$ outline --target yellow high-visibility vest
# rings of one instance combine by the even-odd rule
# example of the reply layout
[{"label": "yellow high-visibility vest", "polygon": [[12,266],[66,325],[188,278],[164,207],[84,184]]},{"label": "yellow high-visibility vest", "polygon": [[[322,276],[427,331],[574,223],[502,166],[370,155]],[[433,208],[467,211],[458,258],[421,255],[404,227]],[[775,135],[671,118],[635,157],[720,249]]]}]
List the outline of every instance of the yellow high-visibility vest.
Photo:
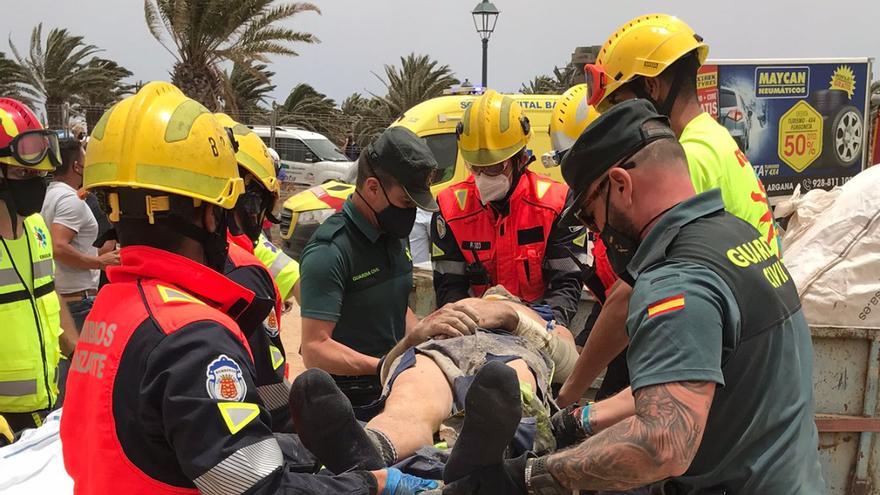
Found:
[{"label": "yellow high-visibility vest", "polygon": [[[62,332],[60,325],[60,302],[54,288],[54,267],[51,238],[48,228],[40,215],[36,214],[24,219],[24,234],[28,242],[14,244],[4,241],[0,247],[0,319],[3,331],[0,347],[0,413],[26,413],[53,407],[58,393],[56,373],[60,356],[59,337]],[[27,249],[30,253],[16,253],[16,259],[31,259],[32,285],[24,282],[21,268],[14,266],[12,252],[17,249]]]},{"label": "yellow high-visibility vest", "polygon": [[278,287],[282,301],[286,300],[290,297],[292,289],[300,277],[299,263],[288,256],[279,248],[270,241],[261,233],[254,249],[254,255],[266,266],[273,277]]}]

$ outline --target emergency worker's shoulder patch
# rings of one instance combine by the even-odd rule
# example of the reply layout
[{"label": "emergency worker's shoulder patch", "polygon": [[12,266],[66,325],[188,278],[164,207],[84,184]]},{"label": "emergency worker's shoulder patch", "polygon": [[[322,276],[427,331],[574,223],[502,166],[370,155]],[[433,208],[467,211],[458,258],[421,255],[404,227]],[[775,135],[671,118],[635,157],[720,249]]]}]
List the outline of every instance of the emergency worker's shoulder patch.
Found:
[{"label": "emergency worker's shoulder patch", "polygon": [[259,407],[257,404],[238,402],[221,402],[217,404],[221,415],[225,423],[231,434],[235,434],[259,416]]},{"label": "emergency worker's shoulder patch", "polygon": [[553,183],[545,180],[536,180],[536,194],[538,199],[542,199]]},{"label": "emergency worker's shoulder patch", "polygon": [[464,211],[467,204],[468,191],[465,187],[454,191],[455,197],[460,210]]},{"label": "emergency worker's shoulder patch", "polygon": [[275,307],[270,312],[264,322],[264,326],[267,334],[269,337],[274,338],[278,336],[280,328],[278,316],[276,314]]},{"label": "emergency worker's shoulder patch", "polygon": [[442,216],[438,214],[435,218],[436,218],[435,222],[436,228],[437,233],[440,239],[444,239],[447,231],[446,223]]},{"label": "emergency worker's shoulder patch", "polygon": [[223,401],[242,402],[246,394],[247,387],[242,370],[238,363],[224,354],[218,357],[209,363],[206,369],[206,387],[208,395],[213,399],[219,401]]},{"label": "emergency worker's shoulder patch", "polygon": [[156,288],[163,302],[167,304],[176,302],[195,303],[205,305],[205,303],[190,295],[180,290],[160,285],[156,285]]},{"label": "emergency worker's shoulder patch", "polygon": [[647,317],[650,318],[660,315],[680,310],[685,308],[685,298],[683,293],[661,299],[649,305],[647,309]]}]

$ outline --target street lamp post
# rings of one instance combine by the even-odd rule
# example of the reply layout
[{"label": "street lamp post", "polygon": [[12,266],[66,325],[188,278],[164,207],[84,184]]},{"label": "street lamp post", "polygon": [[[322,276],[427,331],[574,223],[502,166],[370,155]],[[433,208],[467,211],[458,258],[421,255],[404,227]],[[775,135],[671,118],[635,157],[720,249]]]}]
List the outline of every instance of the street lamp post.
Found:
[{"label": "street lamp post", "polygon": [[483,0],[472,10],[472,15],[477,33],[480,37],[482,44],[482,87],[486,89],[487,83],[487,61],[488,45],[489,39],[495,28],[498,16],[500,12],[493,3],[487,0]]}]

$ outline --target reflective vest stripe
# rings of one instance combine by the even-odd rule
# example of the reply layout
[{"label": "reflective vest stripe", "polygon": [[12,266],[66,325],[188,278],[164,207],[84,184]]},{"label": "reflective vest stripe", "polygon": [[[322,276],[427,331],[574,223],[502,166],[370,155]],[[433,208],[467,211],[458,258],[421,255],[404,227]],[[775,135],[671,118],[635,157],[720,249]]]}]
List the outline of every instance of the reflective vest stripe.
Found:
[{"label": "reflective vest stripe", "polygon": [[9,268],[0,270],[0,286],[18,285],[20,281],[19,276],[13,268]]},{"label": "reflective vest stripe", "polygon": [[461,275],[465,275],[466,271],[466,263],[459,261],[441,261],[432,261],[433,270],[441,274]]},{"label": "reflective vest stripe", "polygon": [[[576,272],[580,270],[577,264],[571,258],[565,257],[567,258],[562,258],[546,259],[545,262],[546,267],[552,270],[563,272]],[[581,253],[577,255],[578,259],[582,264],[586,265],[586,253]]]},{"label": "reflective vest stripe", "polygon": [[[4,294],[0,294],[0,304],[4,304],[14,302],[26,300],[30,299],[31,295],[27,289],[20,290]],[[34,297],[35,299],[46,295],[54,291],[54,282],[50,282],[38,287],[34,291]]]},{"label": "reflective vest stripe", "polygon": [[52,276],[54,273],[54,268],[53,261],[50,257],[50,259],[39,261],[33,264],[33,276],[35,279],[48,276]]},{"label": "reflective vest stripe", "polygon": [[[0,303],[3,307],[4,342],[0,349],[0,411],[11,413],[26,413],[53,407],[57,393],[57,368],[60,357],[59,336],[62,332],[60,325],[60,302],[55,292],[53,277],[52,245],[49,230],[42,218],[37,213],[24,219],[24,234],[27,238],[27,244],[18,243],[13,246],[4,242],[0,250],[0,273],[20,275],[23,267],[13,264],[20,259],[30,263],[33,291],[20,279],[12,283],[0,285]],[[21,250],[16,255],[22,254],[13,258],[13,250]]]},{"label": "reflective vest stripe", "polygon": [[277,255],[268,268],[273,278],[277,278],[279,275],[291,260],[288,257],[279,255]]},{"label": "reflective vest stripe", "polygon": [[12,396],[17,397],[36,394],[37,390],[37,379],[30,379],[28,380],[0,381],[0,396]]},{"label": "reflective vest stripe", "polygon": [[269,410],[276,410],[283,407],[285,408],[289,406],[289,402],[290,384],[286,382],[276,383],[266,385],[258,386],[257,391],[260,398]]}]

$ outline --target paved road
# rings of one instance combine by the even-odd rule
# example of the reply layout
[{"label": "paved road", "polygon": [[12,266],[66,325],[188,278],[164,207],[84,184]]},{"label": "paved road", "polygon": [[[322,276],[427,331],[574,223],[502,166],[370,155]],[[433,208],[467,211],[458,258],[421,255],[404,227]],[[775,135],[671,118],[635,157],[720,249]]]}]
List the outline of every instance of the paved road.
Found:
[{"label": "paved road", "polygon": [[303,371],[305,370],[299,353],[299,349],[301,338],[301,323],[299,306],[294,303],[293,309],[282,317],[282,323],[281,334],[287,357],[290,368],[290,379],[291,381]]}]

